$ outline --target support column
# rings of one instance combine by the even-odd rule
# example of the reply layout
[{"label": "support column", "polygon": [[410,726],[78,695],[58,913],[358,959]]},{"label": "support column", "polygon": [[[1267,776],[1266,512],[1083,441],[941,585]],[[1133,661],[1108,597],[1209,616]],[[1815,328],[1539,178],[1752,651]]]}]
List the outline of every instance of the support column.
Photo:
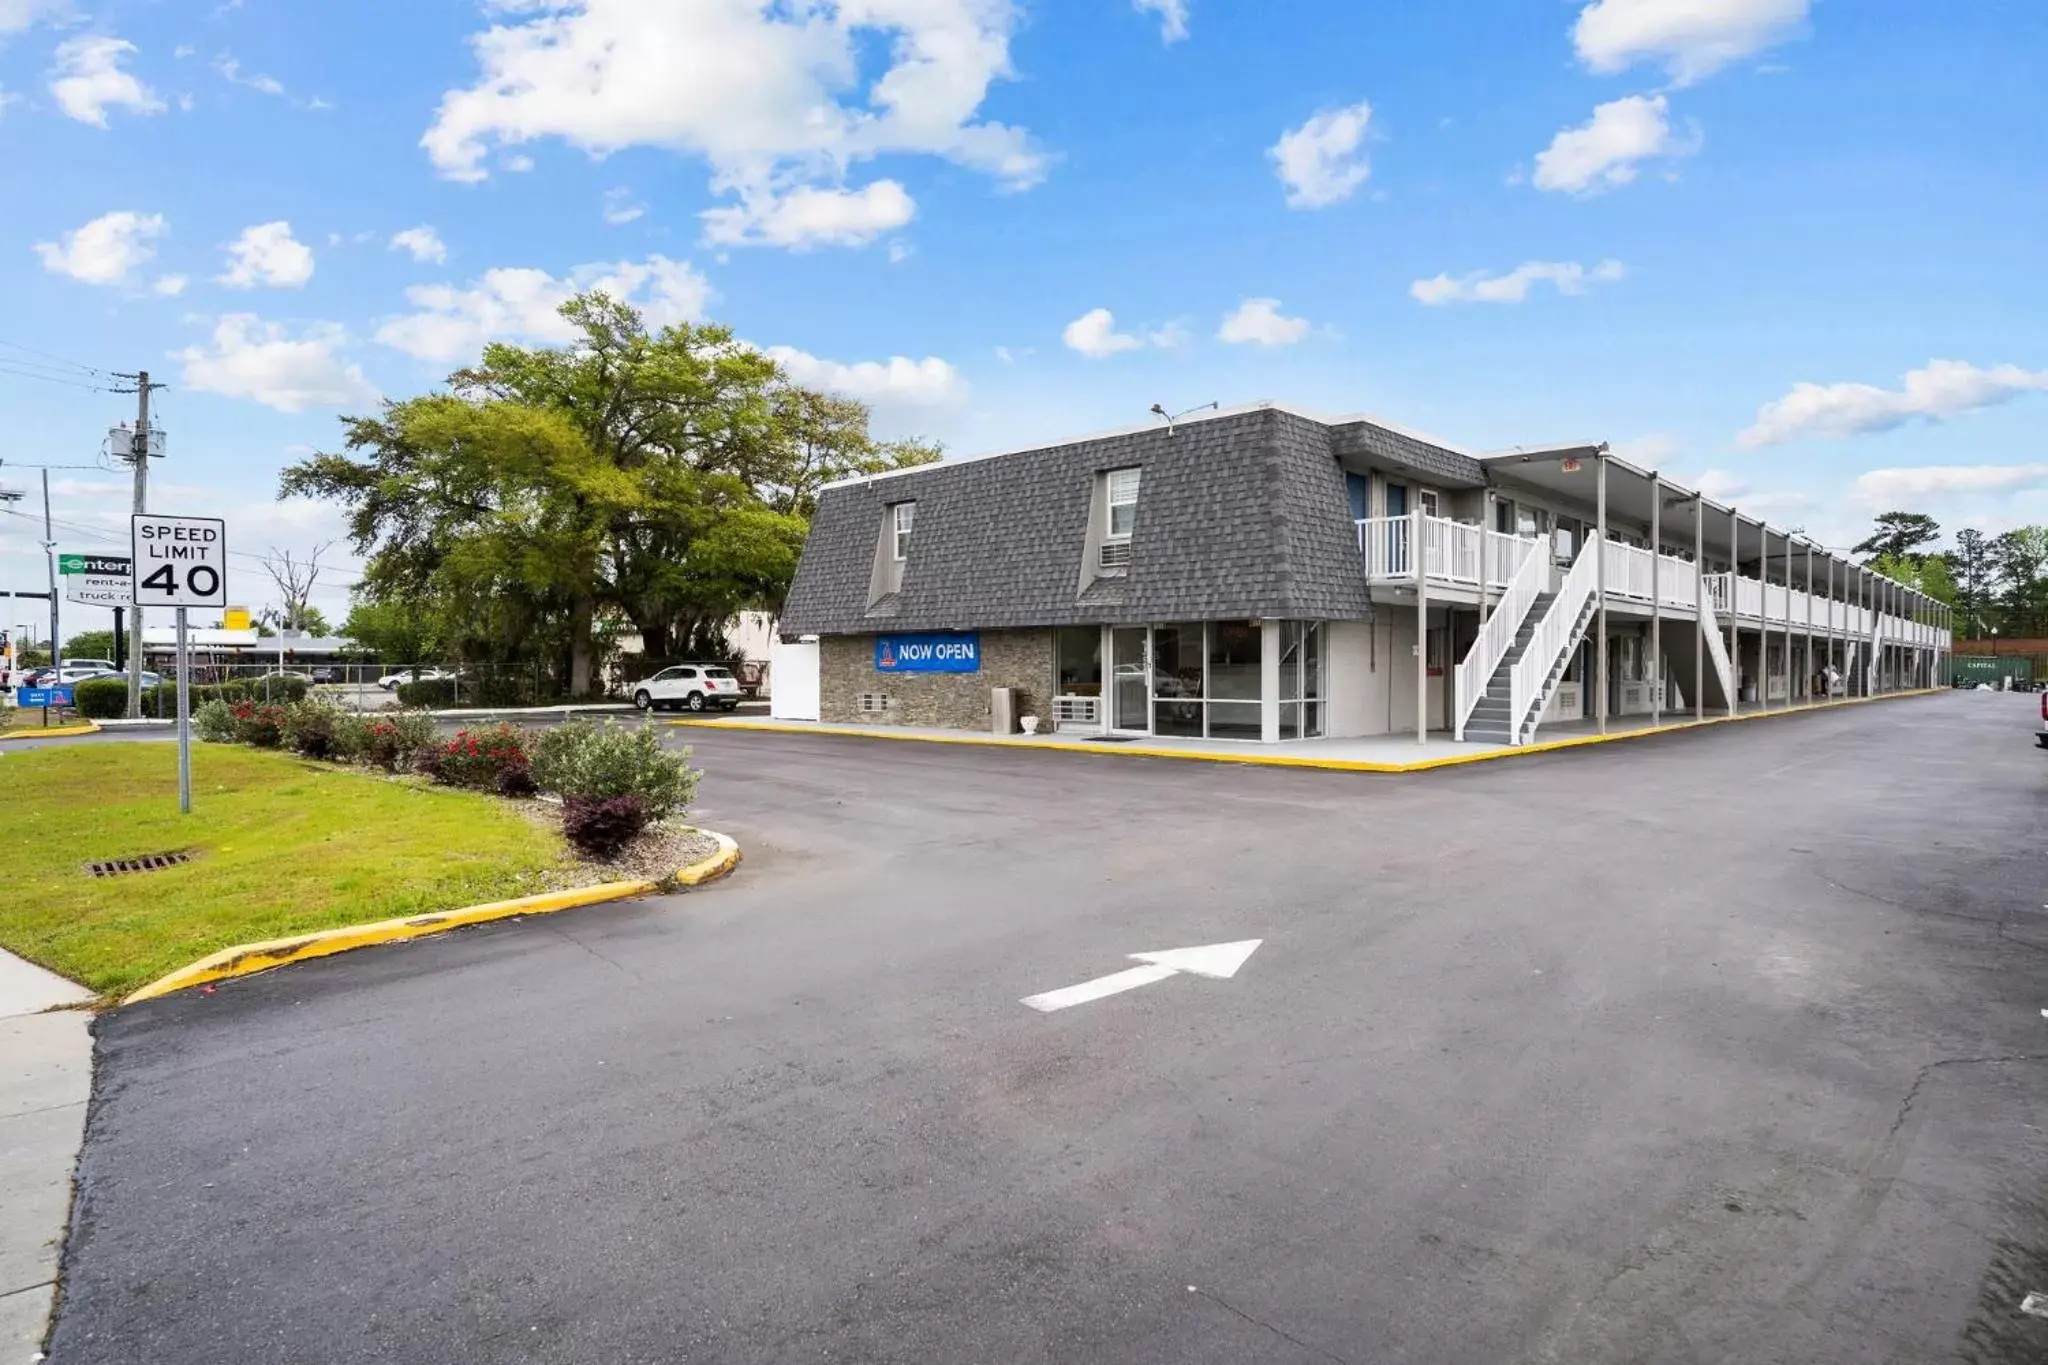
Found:
[{"label": "support column", "polygon": [[1815,671],[1813,666],[1814,656],[1813,618],[1814,608],[1813,546],[1809,540],[1806,550],[1806,585],[1807,605],[1804,656],[1804,673],[1808,705],[1813,704],[1812,681]]},{"label": "support column", "polygon": [[1702,494],[1695,492],[1693,499],[1695,584],[1695,618],[1696,630],[1695,651],[1694,712],[1696,721],[1704,721],[1704,603],[1705,597],[1704,576],[1704,500]]},{"label": "support column", "polygon": [[1769,651],[1770,619],[1768,611],[1769,531],[1767,523],[1759,522],[1760,543],[1759,556],[1760,599],[1759,604],[1759,669],[1758,690],[1760,711],[1767,711],[1769,707]]},{"label": "support column", "polygon": [[1607,535],[1607,457],[1604,451],[1596,457],[1597,537],[1595,547],[1596,560],[1597,624],[1598,636],[1596,662],[1596,679],[1598,731],[1603,734],[1607,732],[1608,712],[1608,683],[1609,675],[1607,621],[1607,597],[1605,567]]},{"label": "support column", "polygon": [[1662,491],[1661,476],[1653,474],[1652,481],[1651,551],[1652,555],[1651,596],[1653,611],[1651,625],[1651,694],[1653,727],[1661,724],[1662,706],[1661,694],[1665,683],[1661,645],[1662,600],[1661,595],[1661,519]]},{"label": "support column", "polygon": [[1785,666],[1787,674],[1787,705],[1789,710],[1793,703],[1793,671],[1794,667],[1791,637],[1792,627],[1792,605],[1791,600],[1793,545],[1792,535],[1788,532],[1785,539],[1784,574],[1786,581],[1786,593],[1784,599],[1783,628],[1785,647]]},{"label": "support column", "polygon": [[1727,699],[1730,716],[1738,714],[1741,682],[1741,664],[1739,618],[1740,591],[1739,514],[1730,508],[1730,593],[1728,631],[1728,640],[1735,693]]},{"label": "support column", "polygon": [[1480,535],[1479,634],[1483,636],[1491,614],[1492,604],[1491,571],[1497,549],[1495,519],[1495,495],[1492,487],[1482,490],[1482,519]]},{"label": "support column", "polygon": [[[1835,579],[1835,559],[1831,552],[1827,557],[1827,669],[1831,674],[1837,671],[1836,650],[1838,635],[1836,622]],[[1825,699],[1832,700],[1831,686]]]},{"label": "support column", "polygon": [[1423,528],[1420,509],[1409,512],[1410,554],[1415,574],[1417,606],[1416,678],[1416,732],[1418,744],[1426,744],[1427,733],[1428,683],[1427,648],[1428,606],[1426,559],[1421,539]]}]

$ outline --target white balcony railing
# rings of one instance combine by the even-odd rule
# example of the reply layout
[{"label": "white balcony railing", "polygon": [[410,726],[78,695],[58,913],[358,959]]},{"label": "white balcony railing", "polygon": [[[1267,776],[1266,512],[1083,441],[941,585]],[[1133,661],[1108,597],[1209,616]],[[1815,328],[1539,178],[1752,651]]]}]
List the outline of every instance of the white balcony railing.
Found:
[{"label": "white balcony railing", "polygon": [[1418,561],[1431,582],[1504,590],[1531,554],[1539,552],[1544,542],[1493,531],[1477,525],[1417,514],[1360,519],[1355,524],[1369,580],[1411,582],[1416,580]]},{"label": "white balcony railing", "polygon": [[1646,549],[1610,540],[1606,546],[1604,577],[1608,595],[1648,603],[1655,597],[1659,604],[1690,609],[1694,606],[1695,568],[1691,562],[1672,555],[1654,555]]}]

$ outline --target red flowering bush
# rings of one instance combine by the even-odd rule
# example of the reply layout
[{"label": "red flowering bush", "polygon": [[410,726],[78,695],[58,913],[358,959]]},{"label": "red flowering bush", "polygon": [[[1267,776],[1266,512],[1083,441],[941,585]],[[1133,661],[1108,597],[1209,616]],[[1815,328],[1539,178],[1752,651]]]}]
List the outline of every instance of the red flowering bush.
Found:
[{"label": "red flowering bush", "polygon": [[243,700],[230,704],[230,718],[234,737],[237,741],[258,747],[275,748],[281,744],[287,711],[280,705]]},{"label": "red flowering bush", "polygon": [[421,767],[438,781],[454,786],[493,791],[499,790],[501,777],[508,769],[530,769],[530,744],[527,732],[516,726],[503,722],[480,730],[462,729],[452,739],[429,750],[423,755]]}]

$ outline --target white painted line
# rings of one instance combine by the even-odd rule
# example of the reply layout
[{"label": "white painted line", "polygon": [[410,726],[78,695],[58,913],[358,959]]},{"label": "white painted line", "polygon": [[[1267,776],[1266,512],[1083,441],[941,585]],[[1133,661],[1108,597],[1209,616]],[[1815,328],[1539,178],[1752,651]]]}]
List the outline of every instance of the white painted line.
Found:
[{"label": "white painted line", "polygon": [[1020,1003],[1040,1012],[1053,1012],[1154,983],[1184,973],[1215,979],[1230,979],[1262,943],[1261,938],[1205,946],[1132,954],[1131,959],[1149,964],[1093,979],[1076,985],[1023,998]]},{"label": "white painted line", "polygon": [[2048,1319],[2048,1295],[2037,1291],[2027,1294],[2020,1305],[2020,1311],[2025,1314]]},{"label": "white painted line", "polygon": [[1151,965],[1126,970],[1072,986],[1024,998],[1021,1003],[1035,1010],[1051,1012],[1089,1002],[1169,978],[1179,973],[1170,966]]}]

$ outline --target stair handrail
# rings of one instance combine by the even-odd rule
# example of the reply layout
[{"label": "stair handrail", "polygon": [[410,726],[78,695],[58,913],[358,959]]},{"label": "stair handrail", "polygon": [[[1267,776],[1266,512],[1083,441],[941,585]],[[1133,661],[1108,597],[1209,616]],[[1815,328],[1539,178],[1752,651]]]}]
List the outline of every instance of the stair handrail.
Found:
[{"label": "stair handrail", "polygon": [[1726,641],[1722,638],[1712,598],[1714,594],[1708,593],[1699,602],[1700,627],[1708,644],[1708,651],[1721,684],[1730,715],[1735,715],[1738,709],[1732,662],[1727,652]]},{"label": "stair handrail", "polygon": [[1467,722],[1515,639],[1531,606],[1548,580],[1549,563],[1540,541],[1516,539],[1522,558],[1504,588],[1503,593],[1470,649],[1456,668],[1454,692],[1454,738],[1462,743]]},{"label": "stair handrail", "polygon": [[1532,728],[1530,712],[1541,699],[1539,694],[1563,651],[1574,642],[1578,620],[1596,585],[1598,546],[1589,541],[1580,550],[1557,593],[1510,674],[1510,742],[1522,744],[1525,731]]}]

